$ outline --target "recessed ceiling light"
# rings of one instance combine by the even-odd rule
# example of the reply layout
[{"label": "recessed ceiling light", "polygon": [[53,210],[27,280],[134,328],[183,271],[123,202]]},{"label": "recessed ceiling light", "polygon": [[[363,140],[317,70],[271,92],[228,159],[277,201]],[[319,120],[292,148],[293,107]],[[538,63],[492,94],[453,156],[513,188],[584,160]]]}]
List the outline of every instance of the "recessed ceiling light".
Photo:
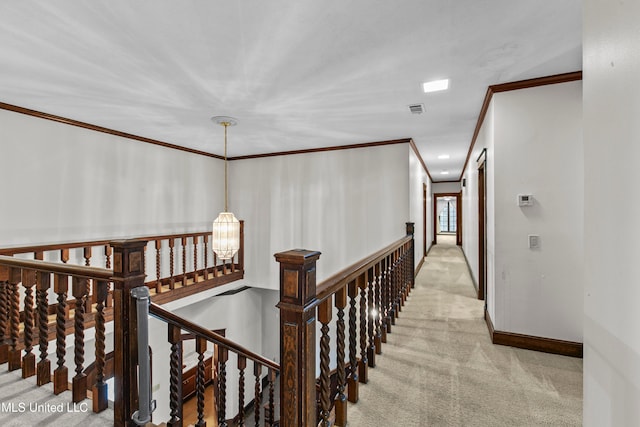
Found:
[{"label": "recessed ceiling light", "polygon": [[444,171],[441,171],[441,175],[448,175],[449,173],[450,172],[446,170],[442,170]]},{"label": "recessed ceiling light", "polygon": [[438,158],[439,159],[448,159],[451,157],[447,154],[441,154],[443,155],[439,155]]},{"label": "recessed ceiling light", "polygon": [[449,85],[449,79],[443,79],[441,80],[436,80],[428,82],[424,82],[423,85],[423,89],[425,93],[440,91],[448,89]]}]

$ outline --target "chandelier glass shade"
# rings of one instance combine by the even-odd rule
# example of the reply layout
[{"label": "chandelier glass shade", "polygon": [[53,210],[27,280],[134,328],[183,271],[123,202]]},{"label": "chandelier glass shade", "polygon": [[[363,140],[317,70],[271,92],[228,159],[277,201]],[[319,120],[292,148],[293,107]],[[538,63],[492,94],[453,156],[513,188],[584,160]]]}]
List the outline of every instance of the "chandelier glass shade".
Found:
[{"label": "chandelier glass shade", "polygon": [[238,252],[240,244],[240,224],[238,219],[230,212],[221,212],[213,222],[213,235],[212,248],[218,258],[224,260],[231,259]]},{"label": "chandelier glass shade", "polygon": [[227,178],[228,174],[227,145],[227,127],[234,126],[238,123],[234,118],[223,116],[216,116],[211,119],[216,123],[224,126],[224,162],[225,166],[224,181],[224,193],[225,191],[224,209],[213,222],[212,231],[212,249],[218,258],[222,260],[228,260],[233,258],[240,248],[240,223],[233,213],[228,211],[228,202]]}]

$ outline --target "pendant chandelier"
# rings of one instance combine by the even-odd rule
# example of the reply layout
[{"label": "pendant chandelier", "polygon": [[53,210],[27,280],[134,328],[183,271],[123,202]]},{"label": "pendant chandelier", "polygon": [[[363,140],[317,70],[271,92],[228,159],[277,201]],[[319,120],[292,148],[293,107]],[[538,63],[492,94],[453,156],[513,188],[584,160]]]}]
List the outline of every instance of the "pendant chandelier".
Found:
[{"label": "pendant chandelier", "polygon": [[213,222],[212,241],[212,249],[219,259],[224,260],[232,259],[239,249],[240,245],[240,223],[233,213],[228,211],[228,189],[227,184],[228,171],[227,148],[227,127],[237,125],[237,120],[231,117],[223,116],[216,116],[211,119],[215,123],[224,126],[224,209]]}]

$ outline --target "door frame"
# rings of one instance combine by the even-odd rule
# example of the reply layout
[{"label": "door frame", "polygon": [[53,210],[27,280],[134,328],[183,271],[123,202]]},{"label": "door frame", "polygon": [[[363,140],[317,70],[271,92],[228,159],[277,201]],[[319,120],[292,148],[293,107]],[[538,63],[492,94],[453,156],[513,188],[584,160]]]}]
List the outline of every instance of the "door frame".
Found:
[{"label": "door frame", "polygon": [[427,184],[423,182],[423,257],[427,256],[428,249],[427,238],[428,235],[427,230],[427,223],[428,225],[427,216]]},{"label": "door frame", "polygon": [[437,244],[437,199],[443,197],[456,197],[456,244],[461,247],[462,243],[462,205],[461,201],[462,197],[462,191],[455,193],[434,193],[432,198],[433,202],[433,225],[434,235],[433,244]]},{"label": "door frame", "polygon": [[478,196],[478,297],[479,300],[485,300],[485,310],[486,308],[487,293],[486,284],[486,198],[486,149],[484,149],[477,160],[478,182],[477,192]]}]

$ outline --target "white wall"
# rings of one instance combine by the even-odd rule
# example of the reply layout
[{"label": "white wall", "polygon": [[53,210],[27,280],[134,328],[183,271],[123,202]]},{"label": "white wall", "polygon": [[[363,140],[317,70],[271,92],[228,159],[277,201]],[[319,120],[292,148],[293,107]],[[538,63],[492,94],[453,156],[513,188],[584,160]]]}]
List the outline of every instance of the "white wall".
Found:
[{"label": "white wall", "polygon": [[433,193],[459,193],[461,190],[461,182],[433,182]]},{"label": "white wall", "polygon": [[[494,141],[495,159],[495,259],[496,313],[500,313],[494,321],[497,330],[578,342],[582,342],[582,326],[583,252],[583,202],[582,81],[496,93],[493,98],[495,127]],[[520,208],[516,202],[518,194],[533,194],[534,206]],[[528,234],[540,235],[541,249],[528,249]]]},{"label": "white wall", "polygon": [[279,291],[267,289],[255,289],[262,295],[262,310],[261,314],[262,318],[261,326],[262,334],[262,350],[260,354],[264,357],[279,362],[280,360],[280,341],[279,310],[276,306],[280,299]]},{"label": "white wall", "polygon": [[[424,254],[424,223],[423,200],[423,185],[427,184],[427,220],[430,221],[430,216],[432,211],[431,202],[431,182],[421,163],[413,150],[409,150],[409,193],[410,215],[410,221],[415,223],[414,239],[415,249],[414,253],[415,257],[415,264],[416,268]],[[427,222],[427,251],[433,239],[429,225]]]},{"label": "white wall", "polygon": [[638,248],[640,237],[640,200],[637,196],[640,173],[638,162],[640,155],[640,66],[638,21],[640,2],[613,2],[602,0],[585,0],[584,5],[583,55],[584,73],[584,116],[585,220],[584,363],[584,426],[640,426],[640,298]]},{"label": "white wall", "polygon": [[272,256],[278,252],[298,248],[322,251],[317,267],[318,282],[362,258],[404,236],[406,223],[409,219],[409,144],[397,144],[384,146],[242,160],[230,162],[230,178],[233,190],[230,196],[230,209],[245,221],[245,278],[252,286],[279,289],[279,267]]},{"label": "white wall", "polygon": [[494,110],[492,102],[488,109],[481,127],[463,177],[466,181],[466,185],[462,190],[462,227],[463,237],[462,248],[471,269],[471,274],[477,287],[479,283],[478,259],[479,255],[478,202],[478,178],[477,159],[485,148],[486,150],[485,180],[486,184],[485,196],[486,210],[486,267],[487,309],[493,322],[499,316],[495,311],[495,276],[494,272],[495,246],[494,192]]},{"label": "white wall", "polygon": [[478,175],[475,161],[476,157],[471,156],[471,162],[467,166],[462,178],[465,179],[465,185],[462,189],[462,246],[463,252],[466,258],[474,284],[477,288],[479,280],[478,279],[478,214]]},{"label": "white wall", "polygon": [[[463,249],[469,261],[474,279],[478,282],[478,177],[476,160],[483,148],[487,149],[486,179],[487,187],[487,307],[496,330],[578,342],[582,342],[582,272],[583,220],[582,216],[583,188],[581,82],[571,82],[494,94],[464,175],[467,181],[463,194]],[[516,204],[517,194],[534,194],[535,205],[523,209]],[[540,235],[541,249],[528,249],[528,234]]]},{"label": "white wall", "polygon": [[210,227],[210,222],[222,207],[222,188],[211,184],[223,178],[222,162],[216,159],[188,153],[0,109],[0,127],[3,139],[0,145],[0,157],[4,179],[2,185],[3,204],[0,213],[0,246],[4,247],[25,244],[85,240],[203,230]]}]

